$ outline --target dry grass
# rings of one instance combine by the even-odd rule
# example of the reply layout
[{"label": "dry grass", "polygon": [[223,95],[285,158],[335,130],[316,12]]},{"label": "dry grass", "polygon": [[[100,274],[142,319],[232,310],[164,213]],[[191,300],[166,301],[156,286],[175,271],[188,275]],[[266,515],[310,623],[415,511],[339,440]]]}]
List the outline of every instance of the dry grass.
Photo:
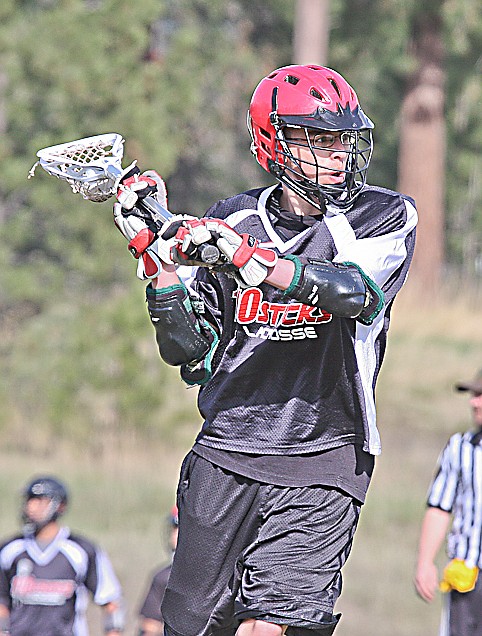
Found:
[{"label": "dry grass", "polygon": [[[182,449],[136,445],[125,441],[117,446],[117,456],[109,455],[99,459],[83,455],[81,449],[59,448],[50,456],[38,456],[11,452],[2,456],[0,467],[0,496],[2,503],[2,514],[0,518],[0,529],[2,538],[18,531],[20,489],[33,474],[56,474],[67,482],[71,495],[71,505],[64,519],[65,524],[93,539],[108,551],[123,586],[128,607],[129,633],[134,635],[135,613],[153,570],[168,559],[165,517],[174,501],[175,486],[182,455]],[[92,635],[101,634],[99,611],[91,611]]]},{"label": "dry grass", "polygon": [[[394,310],[387,355],[378,386],[378,408],[383,447],[383,454],[378,458],[374,477],[350,559],[345,569],[345,587],[338,608],[344,614],[336,636],[426,636],[437,634],[441,608],[441,597],[428,606],[415,595],[412,582],[420,525],[424,511],[425,498],[438,455],[451,433],[470,427],[471,421],[466,395],[454,392],[453,386],[457,381],[471,378],[477,369],[482,368],[482,304],[474,302],[474,297],[462,296],[449,300],[445,294],[424,304],[409,291],[400,295]],[[445,554],[439,554],[439,564],[443,564]]]},{"label": "dry grass", "polygon": [[[379,420],[384,451],[378,460],[374,478],[351,556],[345,569],[345,588],[337,609],[344,614],[336,636],[426,636],[437,633],[441,600],[428,607],[416,597],[411,585],[419,527],[424,510],[424,499],[437,456],[449,435],[471,423],[466,398],[453,392],[453,383],[471,376],[482,364],[482,303],[461,297],[449,302],[446,297],[423,304],[408,291],[398,299],[395,307],[387,355],[378,388]],[[65,520],[70,526],[91,536],[108,550],[123,585],[129,610],[127,634],[135,634],[136,611],[153,569],[167,558],[163,528],[163,520],[173,501],[179,465],[197,430],[199,419],[195,411],[192,393],[187,394],[179,381],[179,392],[170,398],[187,401],[187,409],[192,409],[192,427],[169,447],[158,440],[140,440],[133,435],[108,440],[95,456],[80,447],[53,445],[38,432],[37,451],[19,452],[11,439],[0,461],[0,494],[3,513],[0,517],[0,532],[3,537],[18,529],[18,489],[33,473],[46,472],[58,474],[66,480],[72,492],[72,506]],[[92,612],[92,635],[101,634],[98,613]],[[30,435],[27,422],[18,422],[21,435]]]}]

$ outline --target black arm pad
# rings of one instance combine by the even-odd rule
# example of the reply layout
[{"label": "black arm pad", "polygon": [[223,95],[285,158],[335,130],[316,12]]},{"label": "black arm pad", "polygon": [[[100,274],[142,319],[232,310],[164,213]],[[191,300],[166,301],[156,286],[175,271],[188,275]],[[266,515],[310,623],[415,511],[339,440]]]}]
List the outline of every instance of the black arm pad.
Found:
[{"label": "black arm pad", "polygon": [[339,317],[355,318],[363,312],[367,298],[367,288],[360,272],[356,266],[352,265],[334,263],[326,260],[318,261],[309,258],[306,263],[301,263],[301,269],[297,268],[298,275],[286,292],[293,298],[307,305],[319,307]]},{"label": "black arm pad", "polygon": [[194,313],[186,288],[181,284],[155,290],[149,285],[146,294],[149,314],[156,333],[156,338],[161,358],[169,365],[178,366],[199,361],[208,354],[213,340],[208,332],[201,329],[198,318]]}]

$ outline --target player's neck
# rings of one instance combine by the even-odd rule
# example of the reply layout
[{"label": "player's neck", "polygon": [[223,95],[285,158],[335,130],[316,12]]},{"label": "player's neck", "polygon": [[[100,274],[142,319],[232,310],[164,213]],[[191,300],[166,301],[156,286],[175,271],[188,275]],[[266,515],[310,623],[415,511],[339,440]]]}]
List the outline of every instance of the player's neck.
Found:
[{"label": "player's neck", "polygon": [[320,214],[320,211],[288,188],[283,186],[282,194],[280,198],[280,206],[285,209],[299,216],[316,216]]},{"label": "player's neck", "polygon": [[55,522],[51,522],[44,527],[36,534],[35,539],[41,548],[45,547],[53,541],[57,535],[60,529],[59,523]]}]

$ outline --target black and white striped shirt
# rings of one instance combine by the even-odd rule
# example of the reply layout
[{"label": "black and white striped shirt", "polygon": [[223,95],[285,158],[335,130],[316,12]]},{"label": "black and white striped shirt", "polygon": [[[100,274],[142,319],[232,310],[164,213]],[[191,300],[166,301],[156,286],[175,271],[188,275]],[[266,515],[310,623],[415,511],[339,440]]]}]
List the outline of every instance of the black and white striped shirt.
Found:
[{"label": "black and white striped shirt", "polygon": [[427,502],[429,506],[436,507],[453,514],[453,521],[447,542],[447,553],[450,558],[464,559],[469,567],[477,566],[482,568],[482,441],[475,442],[473,432],[454,434],[449,440],[439,459],[437,472],[430,488]]}]

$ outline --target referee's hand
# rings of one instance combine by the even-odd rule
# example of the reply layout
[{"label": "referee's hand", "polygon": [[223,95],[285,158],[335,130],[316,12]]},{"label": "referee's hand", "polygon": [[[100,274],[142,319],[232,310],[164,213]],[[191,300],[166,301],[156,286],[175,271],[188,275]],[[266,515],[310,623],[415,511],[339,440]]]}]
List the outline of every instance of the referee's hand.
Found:
[{"label": "referee's hand", "polygon": [[425,601],[429,603],[432,602],[435,597],[435,593],[438,588],[438,581],[439,577],[437,567],[432,563],[419,563],[417,567],[414,582],[415,588],[418,595]]}]

